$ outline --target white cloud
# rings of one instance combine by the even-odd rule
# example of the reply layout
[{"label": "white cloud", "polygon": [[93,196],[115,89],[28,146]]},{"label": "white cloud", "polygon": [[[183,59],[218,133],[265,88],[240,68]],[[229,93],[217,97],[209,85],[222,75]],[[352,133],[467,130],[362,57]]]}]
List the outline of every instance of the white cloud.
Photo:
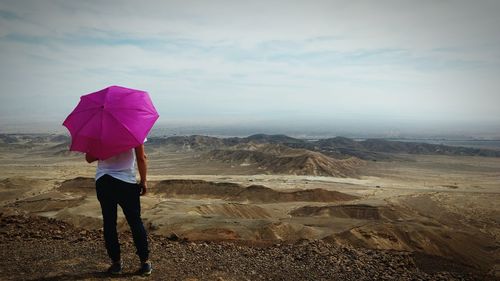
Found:
[{"label": "white cloud", "polygon": [[316,115],[331,119],[365,114],[418,119],[439,118],[452,120],[458,113],[467,118],[478,117],[500,120],[495,104],[500,103],[498,77],[500,66],[499,2],[491,1],[355,1],[142,1],[80,1],[76,2],[40,0],[36,1],[6,1],[0,2],[0,58],[2,62],[0,82],[2,116],[15,114],[16,105],[28,96],[43,106],[31,111],[31,118],[50,111],[55,118],[62,118],[72,107],[79,95],[113,84],[149,89],[163,116],[175,117],[191,110],[215,119],[222,114],[274,116],[273,110]]}]

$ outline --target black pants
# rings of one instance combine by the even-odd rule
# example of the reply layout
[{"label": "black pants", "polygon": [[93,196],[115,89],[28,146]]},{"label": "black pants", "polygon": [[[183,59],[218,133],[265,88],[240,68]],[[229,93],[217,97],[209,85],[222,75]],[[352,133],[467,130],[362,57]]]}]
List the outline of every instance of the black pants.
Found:
[{"label": "black pants", "polygon": [[112,261],[120,261],[120,246],[117,233],[117,204],[121,207],[132,232],[134,243],[137,250],[137,254],[142,262],[147,261],[149,254],[147,235],[141,218],[140,195],[140,185],[125,182],[108,175],[104,175],[96,181],[96,187],[97,197],[100,203],[103,217],[104,239],[107,252]]}]

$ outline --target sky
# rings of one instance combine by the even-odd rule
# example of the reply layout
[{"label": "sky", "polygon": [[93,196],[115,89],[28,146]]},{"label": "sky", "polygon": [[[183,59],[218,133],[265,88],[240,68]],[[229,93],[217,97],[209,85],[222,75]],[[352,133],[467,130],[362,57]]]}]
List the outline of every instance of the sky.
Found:
[{"label": "sky", "polygon": [[160,115],[157,127],[203,126],[268,128],[293,128],[297,129],[320,128],[333,132],[381,132],[386,135],[416,132],[500,136],[500,9],[500,1],[321,1],[288,0],[284,1],[190,1],[130,1],[0,0],[0,131],[46,126],[63,130],[61,123],[77,104],[80,96],[114,84],[148,91]]}]

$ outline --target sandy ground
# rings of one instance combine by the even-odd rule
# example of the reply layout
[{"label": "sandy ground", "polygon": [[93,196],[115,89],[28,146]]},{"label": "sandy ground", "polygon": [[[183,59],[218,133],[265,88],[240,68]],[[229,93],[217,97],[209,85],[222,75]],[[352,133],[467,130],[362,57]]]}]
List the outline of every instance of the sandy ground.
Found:
[{"label": "sandy ground", "polygon": [[[321,239],[331,244],[364,248],[407,251],[439,256],[498,276],[500,271],[500,158],[402,155],[402,160],[387,162],[369,162],[361,169],[359,178],[344,178],[261,174],[253,167],[206,162],[193,153],[175,153],[164,151],[150,152],[150,193],[142,198],[143,218],[150,233],[189,240],[219,241],[223,240],[274,243],[278,242]],[[12,149],[3,146],[0,151],[0,203],[4,214],[23,212],[58,219],[89,230],[101,228],[101,215],[92,180],[96,166],[84,163],[82,155],[69,153],[64,155],[51,153],[51,143],[28,149]],[[247,193],[247,197],[234,197],[230,188],[239,188]],[[356,196],[349,200],[338,199],[333,192]],[[120,216],[120,230],[128,229],[124,219]],[[253,185],[260,185],[271,189],[248,189]],[[301,190],[316,190],[304,197]],[[206,189],[218,191],[207,195]],[[230,187],[219,183],[235,184]],[[178,180],[173,183],[166,180]],[[190,190],[183,193],[178,190]]]}]

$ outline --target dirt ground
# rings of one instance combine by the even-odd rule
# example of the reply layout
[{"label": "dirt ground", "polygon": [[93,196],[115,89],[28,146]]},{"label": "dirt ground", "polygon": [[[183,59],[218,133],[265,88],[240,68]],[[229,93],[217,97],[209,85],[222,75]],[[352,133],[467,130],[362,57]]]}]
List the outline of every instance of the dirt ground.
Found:
[{"label": "dirt ground", "polygon": [[[149,240],[151,247],[153,274],[147,279],[154,280],[338,280],[478,280],[495,279],[471,268],[457,265],[447,260],[404,252],[378,250],[358,249],[352,247],[335,245],[318,240],[314,241],[299,241],[292,243],[280,243],[265,245],[244,245],[240,243],[172,241],[164,236],[150,235]],[[100,230],[89,231],[52,219],[15,215],[0,217],[0,245],[2,249],[0,253],[0,279],[8,280],[97,280],[110,278],[104,273],[108,265]],[[138,266],[137,258],[133,254],[134,250],[129,232],[122,232],[120,237],[124,270],[123,274],[112,280],[140,280],[145,278],[134,274]]]},{"label": "dirt ground", "polygon": [[[230,241],[249,244],[295,243],[299,241],[321,241],[321,247],[353,247],[364,250],[396,251],[431,256],[463,265],[498,277],[500,270],[500,158],[449,156],[399,155],[398,160],[370,162],[363,166],[359,178],[345,178],[263,174],[251,166],[232,166],[226,163],[207,163],[194,153],[155,151],[150,154],[150,193],[141,199],[144,221],[151,235],[190,241],[208,241],[210,245],[219,241]],[[50,143],[27,149],[13,149],[6,147],[0,148],[0,205],[4,216],[15,213],[36,215],[55,219],[92,232],[101,229],[101,215],[92,180],[96,166],[84,163],[82,155],[70,153],[63,155],[52,153]],[[23,257],[39,240],[27,241],[11,241],[2,246],[2,255],[7,255],[7,248]],[[13,263],[2,265],[3,276],[18,279],[10,267]],[[224,280],[267,279],[250,277],[240,278],[236,274],[220,276]],[[217,275],[182,275],[182,278],[211,279]],[[128,230],[124,218],[119,216],[121,232]],[[77,252],[73,252],[76,266],[80,264]],[[47,280],[71,279],[68,275]],[[95,277],[80,275],[80,279]],[[93,263],[92,267],[105,265]],[[270,279],[280,279],[276,274]]]}]

